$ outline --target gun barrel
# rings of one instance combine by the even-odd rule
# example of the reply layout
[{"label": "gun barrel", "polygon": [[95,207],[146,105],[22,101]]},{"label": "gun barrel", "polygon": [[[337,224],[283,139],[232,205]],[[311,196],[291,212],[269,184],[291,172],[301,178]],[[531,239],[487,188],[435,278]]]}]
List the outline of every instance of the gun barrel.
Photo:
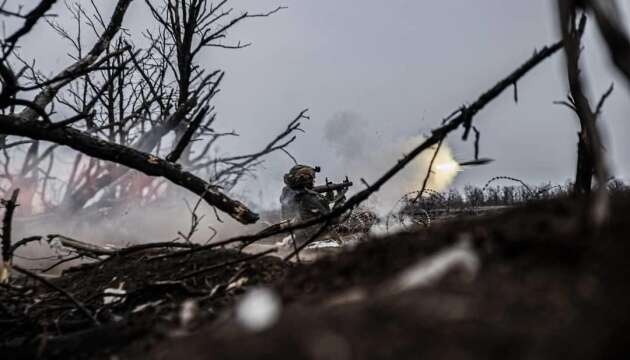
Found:
[{"label": "gun barrel", "polygon": [[348,181],[340,183],[332,183],[324,185],[319,186],[315,186],[312,190],[316,192],[323,193],[330,191],[338,190],[340,189],[347,188],[353,185],[353,183]]}]

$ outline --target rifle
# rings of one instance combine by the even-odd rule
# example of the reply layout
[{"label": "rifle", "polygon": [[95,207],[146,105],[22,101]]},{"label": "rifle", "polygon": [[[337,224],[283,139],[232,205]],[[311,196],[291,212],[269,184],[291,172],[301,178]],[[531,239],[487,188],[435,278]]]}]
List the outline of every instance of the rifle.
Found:
[{"label": "rifle", "polygon": [[326,178],[326,184],[324,185],[316,186],[311,189],[313,191],[320,193],[325,193],[336,190],[340,190],[348,188],[352,186],[353,186],[353,182],[349,181],[348,176],[344,181],[340,183],[336,183],[330,182]]}]

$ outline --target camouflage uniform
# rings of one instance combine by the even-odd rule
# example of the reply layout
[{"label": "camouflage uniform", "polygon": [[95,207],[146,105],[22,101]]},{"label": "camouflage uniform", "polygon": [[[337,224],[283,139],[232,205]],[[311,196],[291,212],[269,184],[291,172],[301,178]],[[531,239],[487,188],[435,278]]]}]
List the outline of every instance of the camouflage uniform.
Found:
[{"label": "camouflage uniform", "polygon": [[[302,165],[295,165],[284,177],[285,186],[282,191],[280,199],[283,218],[292,220],[298,222],[304,221],[330,213],[330,195],[326,196],[320,194],[312,190],[314,183],[316,173],[320,169]],[[317,227],[310,227],[305,229],[296,231],[294,234],[298,246],[302,244],[310,238],[317,229]]]},{"label": "camouflage uniform", "polygon": [[330,213],[329,198],[311,190],[314,184],[315,174],[318,168],[314,168],[304,165],[295,165],[284,177],[285,186],[283,189],[280,199],[282,207],[282,216],[286,219],[293,218],[302,221]]}]

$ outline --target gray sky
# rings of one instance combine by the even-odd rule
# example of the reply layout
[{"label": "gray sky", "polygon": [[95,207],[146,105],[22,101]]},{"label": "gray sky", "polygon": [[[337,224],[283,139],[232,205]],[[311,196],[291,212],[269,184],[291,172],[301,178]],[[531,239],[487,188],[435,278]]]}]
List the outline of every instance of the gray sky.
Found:
[{"label": "gray sky", "polygon": [[[390,147],[387,143],[422,133],[439,124],[440,119],[464,103],[470,102],[530,56],[534,49],[556,41],[555,1],[544,0],[416,1],[407,0],[373,1],[331,0],[288,2],[289,9],[271,18],[250,22],[231,34],[234,38],[252,41],[255,45],[240,52],[216,52],[207,58],[221,64],[229,71],[218,105],[222,121],[238,123],[243,136],[253,140],[278,128],[301,108],[310,107],[312,119],[305,127],[307,133],[291,149],[301,161],[319,164],[340,177],[345,166],[326,140],[324,128],[339,113],[350,112],[356,115],[370,145],[357,150],[371,152]],[[559,54],[530,73],[519,84],[519,104],[513,104],[511,91],[493,102],[477,116],[476,123],[482,132],[481,155],[497,159],[492,165],[463,171],[455,182],[456,187],[468,183],[482,184],[496,175],[513,176],[532,183],[565,181],[573,176],[577,137],[577,120],[569,110],[551,103],[565,97],[567,90],[563,53]],[[597,31],[590,25],[585,40],[584,64],[592,92],[596,98],[614,81],[616,88],[605,108],[602,124],[608,143],[608,153],[615,175],[630,179],[630,143],[625,139],[630,133],[628,90],[624,81],[611,67]],[[290,162],[280,155],[259,174],[262,186],[275,182]],[[465,160],[473,157],[472,143],[462,143],[458,134],[448,140],[458,159]],[[347,174],[373,180],[388,164],[366,162],[364,174]],[[273,7],[278,1],[243,0],[237,3],[254,10]]]},{"label": "gray sky", "polygon": [[[218,129],[236,129],[242,136],[224,143],[225,152],[253,150],[264,144],[303,108],[310,108],[311,120],[302,125],[306,132],[290,148],[300,162],[320,165],[333,178],[347,175],[356,180],[362,177],[371,182],[403,153],[403,144],[437,126],[442,118],[463,104],[470,102],[529,57],[534,50],[558,40],[555,18],[555,0],[478,0],[474,1],[454,0],[428,1],[414,0],[319,0],[315,1],[231,0],[234,8],[260,12],[285,4],[289,8],[269,18],[253,19],[230,33],[230,39],[253,42],[252,46],[240,51],[210,50],[203,55],[208,68],[222,67],[227,71],[221,94],[217,97]],[[568,109],[551,103],[565,97],[567,90],[563,53],[559,53],[526,76],[519,84],[519,103],[514,105],[511,92],[494,101],[475,118],[476,124],[482,132],[481,156],[497,159],[490,165],[462,171],[453,185],[484,184],[491,177],[501,175],[516,177],[529,183],[562,182],[573,177],[578,127],[576,119]],[[605,108],[602,125],[607,141],[608,154],[614,174],[630,180],[630,143],[625,139],[630,133],[628,89],[622,78],[612,69],[598,33],[590,23],[585,40],[584,66],[594,98],[598,98],[612,81],[616,87]],[[274,204],[280,192],[282,175],[293,163],[279,152],[270,158],[255,181],[247,181],[248,193],[268,205]],[[45,54],[51,70],[67,63],[62,50],[43,43],[50,40],[40,27],[24,42],[36,47],[39,55]],[[473,142],[462,143],[459,132],[447,142],[459,161],[473,158]],[[140,24],[149,21],[144,1],[136,0],[127,22],[132,31]],[[347,125],[337,129],[340,119],[349,119]],[[406,174],[414,178],[420,183],[422,174]],[[398,185],[393,184],[388,191],[399,193]],[[56,12],[63,14],[63,5],[59,4]],[[627,15],[629,5],[623,1]]]}]

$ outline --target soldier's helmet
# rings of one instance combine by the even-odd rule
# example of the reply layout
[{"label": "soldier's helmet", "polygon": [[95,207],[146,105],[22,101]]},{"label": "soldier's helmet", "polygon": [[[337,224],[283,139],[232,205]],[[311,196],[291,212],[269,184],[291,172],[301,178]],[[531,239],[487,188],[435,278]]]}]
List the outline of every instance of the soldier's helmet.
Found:
[{"label": "soldier's helmet", "polygon": [[309,187],[313,186],[315,175],[320,170],[319,167],[312,167],[305,165],[296,165],[292,167],[288,173],[284,175],[284,180],[285,184],[291,188]]}]

